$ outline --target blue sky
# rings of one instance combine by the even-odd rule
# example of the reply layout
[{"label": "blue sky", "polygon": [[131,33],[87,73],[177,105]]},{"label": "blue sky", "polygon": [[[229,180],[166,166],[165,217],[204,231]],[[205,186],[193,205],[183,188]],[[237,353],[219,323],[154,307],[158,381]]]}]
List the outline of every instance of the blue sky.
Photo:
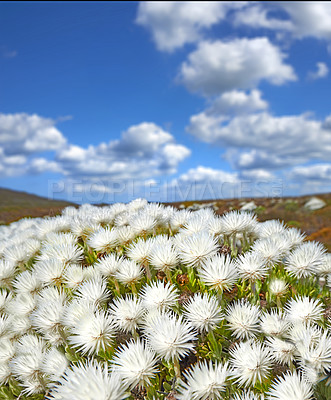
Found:
[{"label": "blue sky", "polygon": [[0,186],[51,197],[83,202],[128,201],[136,197],[167,201],[204,198],[294,195],[327,192],[331,190],[331,19],[331,2],[311,2],[108,2],[35,2],[0,2]]}]

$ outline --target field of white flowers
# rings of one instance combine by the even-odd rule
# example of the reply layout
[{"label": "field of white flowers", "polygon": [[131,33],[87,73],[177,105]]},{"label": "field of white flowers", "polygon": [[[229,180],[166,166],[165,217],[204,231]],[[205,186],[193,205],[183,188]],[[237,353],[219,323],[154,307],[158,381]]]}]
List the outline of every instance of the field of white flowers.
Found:
[{"label": "field of white flowers", "polygon": [[61,216],[20,220],[0,229],[0,399],[39,399],[88,400],[157,399],[205,400],[210,399],[243,400],[331,400],[331,347],[330,318],[331,257],[319,243],[305,241],[305,235],[295,228],[288,228],[276,220],[260,223],[253,214],[233,211],[218,217],[209,208],[198,211],[178,210],[138,199],[128,204],[116,204],[104,207],[84,205],[79,208],[67,207]]}]

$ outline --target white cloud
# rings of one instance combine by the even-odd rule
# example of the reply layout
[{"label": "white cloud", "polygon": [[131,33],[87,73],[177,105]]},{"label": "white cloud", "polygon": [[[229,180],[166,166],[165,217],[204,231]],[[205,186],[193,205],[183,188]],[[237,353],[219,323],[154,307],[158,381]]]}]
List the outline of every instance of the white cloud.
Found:
[{"label": "white cloud", "polygon": [[190,151],[187,147],[175,143],[175,139],[172,135],[153,123],[144,122],[138,125],[132,126],[122,134],[120,139],[111,141],[108,143],[102,143],[96,146],[91,145],[85,149],[78,146],[71,145],[60,150],[55,158],[67,176],[84,177],[88,177],[92,179],[100,177],[105,177],[117,179],[141,179],[162,174],[171,174],[176,172],[178,164],[190,155]]},{"label": "white cloud", "polygon": [[255,114],[237,116],[226,122],[219,116],[208,115],[204,112],[191,117],[190,124],[187,129],[194,136],[205,142],[237,149],[240,153],[231,158],[237,168],[244,169],[251,169],[264,167],[269,168],[279,168],[289,165],[294,165],[312,160],[327,160],[331,158],[331,131],[325,128],[324,124],[327,120],[323,122],[311,119],[306,115],[285,116],[275,117],[266,112]]},{"label": "white cloud", "polygon": [[331,184],[331,163],[327,164],[319,164],[307,166],[299,166],[292,169],[289,175],[290,178],[296,181],[308,181],[325,182]]},{"label": "white cloud", "polygon": [[158,49],[162,51],[171,52],[187,43],[192,43],[200,40],[202,31],[209,28],[225,18],[229,10],[243,7],[248,2],[206,2],[174,2],[170,1],[168,2],[140,2],[137,15],[136,22],[149,30]]},{"label": "white cloud", "polygon": [[310,36],[322,39],[331,39],[331,3],[327,1],[325,2],[279,2],[279,4],[291,17],[294,27],[293,32],[295,36],[300,38]]},{"label": "white cloud", "polygon": [[288,81],[292,81],[296,80],[296,76],[292,67],[283,62],[286,56],[280,49],[270,42],[267,37],[260,37],[251,39],[246,38],[236,39],[229,41],[204,41],[200,42],[197,49],[188,55],[188,60],[182,63],[178,77],[178,81],[185,85],[190,91],[201,93],[205,95],[215,95],[232,90],[243,89],[248,89],[257,85],[260,81],[265,80],[276,85],[281,85]]},{"label": "white cloud", "polygon": [[324,78],[328,75],[329,71],[328,67],[325,63],[321,62],[317,62],[316,64],[317,70],[314,72],[310,72],[308,75],[308,77],[314,80],[322,78]]},{"label": "white cloud", "polygon": [[256,28],[263,28],[279,30],[292,31],[294,30],[294,25],[292,21],[287,19],[287,20],[269,17],[268,13],[277,6],[277,1],[273,4],[268,4],[266,7],[266,4],[255,4],[249,5],[242,10],[240,10],[235,14],[234,19],[234,23],[236,26],[241,25],[245,25]]},{"label": "white cloud", "polygon": [[181,184],[203,184],[207,182],[220,183],[237,183],[238,181],[237,173],[232,173],[207,167],[201,166],[197,166],[199,167],[189,169],[187,172],[179,176],[177,179],[173,180],[173,183],[176,184],[180,183]]},{"label": "white cloud", "polygon": [[261,98],[262,93],[259,90],[255,89],[247,93],[243,91],[235,90],[228,92],[222,94],[212,101],[211,105],[205,112],[209,115],[234,115],[250,113],[255,111],[262,110],[268,108],[268,102]]},{"label": "white cloud", "polygon": [[35,114],[33,115],[22,113],[17,114],[0,114],[0,146],[6,155],[24,154],[28,154],[59,149],[66,144],[66,140],[60,131],[56,128],[53,120],[41,117]]},{"label": "white cloud", "polygon": [[[279,2],[261,2],[257,4],[253,2],[243,9],[238,11],[234,17],[234,22],[236,26],[241,25],[246,25],[256,29],[263,28],[286,32],[290,33],[294,38],[314,37],[320,39],[331,39],[331,2],[288,2],[281,1]],[[287,17],[277,18],[270,17],[270,13],[279,9],[287,13]]]}]

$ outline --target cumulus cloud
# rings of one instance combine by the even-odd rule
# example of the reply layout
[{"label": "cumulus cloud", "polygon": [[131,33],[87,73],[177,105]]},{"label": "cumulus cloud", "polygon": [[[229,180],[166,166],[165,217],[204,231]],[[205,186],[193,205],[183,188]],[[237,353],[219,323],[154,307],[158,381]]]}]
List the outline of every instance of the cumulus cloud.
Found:
[{"label": "cumulus cloud", "polygon": [[30,115],[23,113],[19,113],[15,114],[0,114],[0,146],[6,155],[17,155],[37,153],[45,151],[56,150],[62,147],[66,144],[66,139],[62,134],[55,126],[55,122],[51,119],[42,117],[35,114],[34,115]]},{"label": "cumulus cloud", "polygon": [[320,164],[305,166],[298,166],[292,169],[289,175],[290,178],[296,181],[306,181],[325,182],[331,184],[331,164],[330,163],[326,164]]},{"label": "cumulus cloud", "polygon": [[317,70],[313,72],[310,72],[308,75],[309,78],[314,80],[322,78],[326,78],[324,77],[328,76],[329,70],[328,66],[325,63],[321,62],[317,62],[316,64]]},{"label": "cumulus cloud", "polygon": [[292,81],[296,80],[296,75],[292,67],[284,62],[286,55],[280,51],[278,47],[271,43],[267,37],[252,38],[240,38],[229,41],[204,41],[200,42],[197,49],[188,55],[188,60],[182,63],[178,77],[178,81],[187,87],[188,90],[206,95],[217,95],[224,92],[241,89],[248,89],[256,86],[260,81],[265,80],[276,85],[281,85],[288,81]]},{"label": "cumulus cloud", "polygon": [[258,89],[254,89],[248,92],[238,90],[234,90],[229,92],[224,93],[212,100],[211,106],[205,111],[208,115],[234,115],[251,113],[255,111],[267,109],[268,107],[268,102],[261,98],[262,94]]},{"label": "cumulus cloud", "polygon": [[56,160],[61,166],[65,175],[70,176],[95,178],[104,177],[113,177],[116,179],[140,179],[162,174],[171,174],[176,172],[178,164],[190,155],[190,151],[187,147],[175,143],[175,139],[172,135],[153,123],[144,122],[138,125],[132,126],[122,134],[120,139],[111,141],[108,143],[102,143],[96,146],[91,145],[85,149],[75,145],[70,145],[60,150],[57,154]]},{"label": "cumulus cloud", "polygon": [[[296,2],[286,2],[282,1],[280,2],[257,3],[253,2],[243,9],[238,11],[234,17],[234,21],[235,25],[246,25],[256,29],[263,28],[286,32],[290,33],[295,38],[314,37],[320,39],[331,39],[331,2],[302,2],[299,4]],[[269,15],[278,10],[285,11],[286,15],[281,18],[275,18]]]},{"label": "cumulus cloud", "polygon": [[231,9],[238,9],[244,6],[248,2],[188,2],[173,2],[140,2],[137,15],[136,22],[149,30],[158,49],[162,51],[171,52],[187,43],[192,43],[201,39],[202,31],[209,28],[224,19]]},{"label": "cumulus cloud", "polygon": [[205,142],[237,149],[243,151],[233,159],[236,168],[247,169],[261,168],[262,165],[268,168],[279,168],[289,165],[294,165],[312,160],[328,160],[331,156],[331,137],[330,130],[325,128],[323,121],[314,120],[305,115],[286,116],[276,117],[266,112],[237,116],[227,121],[218,116],[208,115],[204,112],[191,117],[190,124],[187,129],[193,135]]},{"label": "cumulus cloud", "polygon": [[[7,176],[39,174],[46,172],[57,173],[63,175],[68,179],[77,178],[90,182],[103,178],[120,180],[127,179],[146,179],[154,176],[171,174],[175,173],[180,162],[189,156],[191,152],[188,148],[177,143],[172,135],[153,123],[145,122],[129,127],[119,138],[106,143],[90,145],[86,148],[70,143],[54,125],[54,121],[37,115],[19,114],[0,114],[0,171],[2,176]],[[48,158],[43,157],[43,153],[48,152]]]}]

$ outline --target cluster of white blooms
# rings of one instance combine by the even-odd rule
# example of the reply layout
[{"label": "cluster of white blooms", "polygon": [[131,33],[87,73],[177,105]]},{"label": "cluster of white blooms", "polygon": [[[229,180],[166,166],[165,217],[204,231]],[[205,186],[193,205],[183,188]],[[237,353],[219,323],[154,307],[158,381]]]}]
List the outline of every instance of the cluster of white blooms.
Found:
[{"label": "cluster of white blooms", "polygon": [[60,216],[21,220],[0,228],[0,398],[21,398],[70,400],[144,398],[151,400],[171,398],[191,400],[223,399],[230,400],[311,400],[320,384],[331,392],[331,343],[330,324],[325,313],[331,280],[331,257],[320,243],[306,241],[301,232],[278,221],[259,222],[254,214],[235,211],[219,216],[209,209],[197,211],[178,210],[173,207],[147,203],[143,198],[127,204],[119,203],[103,207],[88,205],[65,208]]}]

